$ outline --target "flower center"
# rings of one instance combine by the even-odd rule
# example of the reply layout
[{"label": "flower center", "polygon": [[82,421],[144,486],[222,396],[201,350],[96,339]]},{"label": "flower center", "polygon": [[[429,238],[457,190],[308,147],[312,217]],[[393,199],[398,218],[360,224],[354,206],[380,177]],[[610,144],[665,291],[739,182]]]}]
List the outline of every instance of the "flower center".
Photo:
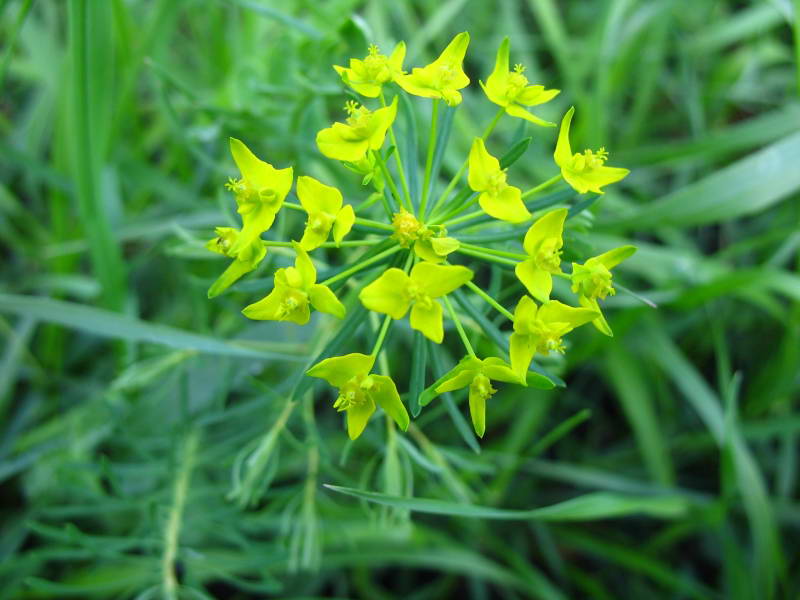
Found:
[{"label": "flower center", "polygon": [[367,400],[367,393],[374,387],[375,383],[372,376],[360,374],[353,377],[344,384],[339,390],[339,394],[334,404],[334,408],[341,412],[357,406],[363,405]]},{"label": "flower center", "polygon": [[439,65],[438,70],[438,81],[440,89],[448,87],[457,74],[456,70],[452,64],[447,63]]},{"label": "flower center", "polygon": [[380,53],[379,48],[372,44],[369,48],[369,54],[362,62],[362,69],[357,70],[360,81],[380,84],[391,80],[391,73],[389,68],[388,57]]},{"label": "flower center", "polygon": [[565,346],[561,339],[565,329],[559,323],[546,323],[536,318],[530,325],[530,329],[537,342],[536,347],[536,351],[546,356],[551,351],[564,354]]},{"label": "flower center", "polygon": [[538,268],[551,273],[556,273],[560,272],[560,268],[561,260],[560,239],[556,237],[551,237],[543,240],[538,248],[534,258],[536,265]]},{"label": "flower center", "polygon": [[579,173],[591,171],[600,167],[605,163],[608,158],[608,153],[603,146],[596,153],[591,150],[585,150],[583,154],[578,153],[573,156],[570,168],[573,171]]},{"label": "flower center", "polygon": [[335,219],[335,217],[325,212],[321,211],[320,212],[310,213],[307,222],[308,228],[315,233],[322,235],[329,232]]},{"label": "flower center", "polygon": [[506,170],[500,170],[488,176],[487,191],[492,195],[496,196],[504,189],[507,187],[507,179]]},{"label": "flower center", "polygon": [[274,209],[278,199],[276,191],[269,188],[257,188],[253,186],[251,182],[244,178],[237,180],[229,177],[229,181],[224,185],[228,190],[233,192],[238,206],[238,212],[243,215],[251,213],[265,205]]},{"label": "flower center", "polygon": [[478,374],[473,379],[470,385],[470,391],[481,399],[485,400],[491,397],[497,390],[491,386],[491,382],[489,378],[482,374]]},{"label": "flower center", "polygon": [[583,265],[575,265],[573,269],[572,280],[572,288],[573,292],[578,293],[590,299],[604,299],[609,295],[615,295],[615,290],[612,283],[612,272],[599,262],[591,263]]},{"label": "flower center", "polygon": [[362,132],[366,130],[369,124],[369,116],[372,114],[370,110],[354,101],[351,100],[346,102],[344,109],[348,115],[346,119],[347,124],[357,130]]},{"label": "flower center", "polygon": [[514,71],[509,74],[507,86],[506,95],[509,100],[513,101],[528,84],[528,79],[523,74],[526,68],[520,64],[515,64]]},{"label": "flower center", "polygon": [[277,314],[278,320],[284,320],[288,318],[294,313],[299,310],[303,310],[308,304],[308,295],[301,290],[295,289],[288,289],[285,292],[282,300],[277,310]]},{"label": "flower center", "polygon": [[432,308],[434,301],[432,297],[423,291],[417,283],[412,281],[408,284],[407,292],[411,300],[426,309]]},{"label": "flower center", "polygon": [[401,246],[408,247],[419,238],[420,231],[422,226],[418,219],[412,214],[404,209],[399,212],[394,213],[392,223],[395,232],[392,237],[396,239]]}]

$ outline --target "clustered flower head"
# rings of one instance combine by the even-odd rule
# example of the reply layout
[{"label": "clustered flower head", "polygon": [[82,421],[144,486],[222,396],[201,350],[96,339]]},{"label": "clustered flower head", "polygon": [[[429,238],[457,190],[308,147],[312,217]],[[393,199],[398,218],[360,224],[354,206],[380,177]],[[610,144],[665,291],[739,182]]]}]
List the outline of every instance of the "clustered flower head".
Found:
[{"label": "clustered flower head", "polygon": [[[240,176],[227,181],[242,222],[241,227],[218,227],[206,248],[232,261],[207,292],[210,299],[221,294],[243,276],[258,269],[266,256],[292,255],[293,264],[276,269],[264,297],[243,308],[245,318],[306,325],[317,311],[351,324],[345,344],[357,351],[361,338],[357,329],[375,323],[366,334],[371,353],[352,352],[319,360],[306,371],[337,389],[332,408],[345,413],[349,437],[359,437],[378,407],[404,431],[411,420],[394,378],[386,351],[389,329],[398,321],[407,322],[412,335],[431,345],[458,343],[464,357],[423,391],[416,405],[422,407],[439,395],[466,389],[473,426],[479,437],[485,434],[487,404],[500,384],[553,386],[534,363],[534,357],[566,352],[565,335],[590,322],[603,334],[613,335],[599,303],[615,292],[612,270],[636,251],[629,244],[570,265],[564,261],[565,233],[574,203],[557,204],[559,195],[543,196],[542,192],[563,182],[579,194],[603,194],[603,188],[626,177],[628,170],[605,165],[608,155],[604,148],[573,154],[569,137],[575,108],[570,108],[562,119],[554,150],[555,176],[523,192],[524,176],[509,174],[509,168],[523,153],[510,156],[490,137],[503,114],[540,128],[556,126],[528,109],[552,101],[560,92],[530,81],[521,63],[510,69],[510,41],[504,38],[497,52],[494,69],[479,87],[499,111],[481,136],[476,135],[461,167],[441,190],[434,157],[445,152],[437,132],[441,111],[457,109],[470,82],[463,65],[470,40],[467,32],[458,34],[431,64],[405,69],[406,44],[400,41],[388,56],[371,44],[364,59],[351,58],[347,67],[333,66],[344,84],[365,101],[347,100],[344,119],[320,130],[315,139],[320,153],[359,175],[364,192],[343,194],[338,188],[303,173],[295,181],[293,167],[278,168],[258,158],[244,143],[231,137],[230,148]],[[394,127],[401,93],[431,100],[430,139],[425,157],[412,157],[398,141]],[[468,307],[474,298],[506,319],[507,346],[494,349],[497,356],[480,356],[473,345],[484,333]],[[483,264],[503,268],[502,283],[511,293],[513,313],[481,287],[487,282]],[[470,234],[495,231],[499,223],[504,234],[482,246],[471,243]],[[267,236],[277,218],[290,239],[277,240]],[[348,313],[357,302],[377,316],[367,320]],[[403,162],[420,158],[423,181],[415,186],[410,174],[418,167]],[[565,279],[563,289],[553,285],[556,279]],[[320,278],[315,262],[326,267]],[[428,377],[427,365],[422,366],[424,380]],[[551,299],[555,289],[561,300]]]}]

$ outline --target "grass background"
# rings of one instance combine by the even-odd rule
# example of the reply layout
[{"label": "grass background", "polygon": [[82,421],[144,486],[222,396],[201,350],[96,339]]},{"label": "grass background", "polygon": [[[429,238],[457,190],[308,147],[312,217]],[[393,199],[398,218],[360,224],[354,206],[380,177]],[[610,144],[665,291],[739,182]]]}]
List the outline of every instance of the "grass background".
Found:
[{"label": "grass background", "polygon": [[[0,597],[9,598],[677,598],[796,598],[798,594],[798,466],[800,331],[800,118],[797,41],[800,7],[788,0],[746,2],[729,0],[442,2],[191,0],[38,2],[0,1],[0,486]],[[465,69],[474,81],[487,75],[503,35],[512,39],[512,61],[527,64],[529,78],[564,90],[541,114],[554,120],[575,103],[574,145],[609,148],[612,163],[634,172],[579,219],[575,242],[591,249],[634,239],[641,250],[619,269],[619,280],[659,304],[655,310],[622,293],[608,302],[615,339],[577,331],[565,361],[548,363],[569,385],[551,392],[507,389],[491,400],[485,439],[478,445],[465,422],[461,396],[428,406],[405,436],[375,420],[358,443],[350,445],[326,394],[286,401],[292,381],[333,325],[320,319],[313,329],[245,321],[238,311],[257,296],[271,272],[268,264],[230,293],[209,303],[204,292],[223,267],[197,242],[236,217],[222,183],[235,172],[227,150],[227,136],[242,138],[262,157],[341,186],[348,198],[363,194],[349,173],[317,154],[315,132],[339,115],[344,91],[330,65],[363,54],[370,41],[387,50],[400,38],[409,44],[408,65],[425,64],[458,31],[472,35]],[[494,110],[474,85],[456,114],[444,170],[453,172]],[[536,129],[531,147],[512,173],[521,184],[533,185],[555,173],[551,158],[555,132]],[[322,484],[374,491],[382,504],[351,498]],[[579,497],[589,500],[546,513],[525,511]],[[391,342],[401,353],[411,352],[411,336],[399,332]],[[509,144],[517,131],[504,120],[496,138]],[[428,105],[415,103],[421,141]]]}]

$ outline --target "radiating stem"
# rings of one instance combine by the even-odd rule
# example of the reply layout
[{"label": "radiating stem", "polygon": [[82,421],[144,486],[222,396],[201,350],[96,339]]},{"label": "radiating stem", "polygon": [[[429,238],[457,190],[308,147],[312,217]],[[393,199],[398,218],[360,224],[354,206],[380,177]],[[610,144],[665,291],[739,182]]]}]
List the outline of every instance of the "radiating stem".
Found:
[{"label": "radiating stem", "polygon": [[[379,151],[374,151],[375,158],[379,165],[392,194],[399,206],[407,210],[412,211],[410,200],[407,207],[403,200],[403,199],[398,190],[395,181]],[[389,218],[392,219],[392,212],[388,204],[384,203],[384,207]],[[397,155],[397,149],[393,154]]]},{"label": "radiating stem", "polygon": [[475,245],[461,242],[461,247],[471,250],[492,254],[497,256],[520,260],[526,260],[531,257],[524,254],[509,252]]},{"label": "radiating stem", "polygon": [[516,266],[519,261],[512,260],[480,251],[471,250],[467,248],[458,247],[457,252],[478,258],[488,261],[510,266]]},{"label": "radiating stem", "polygon": [[479,210],[469,213],[445,223],[445,226],[448,227],[468,221],[485,215],[486,214],[481,208]]},{"label": "radiating stem", "polygon": [[473,282],[469,281],[466,285],[475,293],[509,320],[513,322],[514,318],[513,314],[502,306]]},{"label": "radiating stem", "polygon": [[371,356],[375,359],[380,351],[383,343],[388,332],[389,326],[391,325],[392,319],[391,315],[387,315],[384,319],[383,323],[379,331],[378,336],[371,352]]},{"label": "radiating stem", "polygon": [[[447,200],[447,199],[461,179],[468,166],[469,159],[467,158],[463,163],[433,207],[434,211]],[[501,107],[497,112],[481,137],[484,141],[489,136],[496,126],[499,120],[506,110]]]},{"label": "radiating stem", "polygon": [[524,199],[541,191],[549,187],[558,182],[562,179],[562,175],[560,172],[559,174],[536,186],[526,191],[522,194],[521,198]]},{"label": "radiating stem", "polygon": [[400,245],[396,245],[370,258],[366,259],[347,269],[321,282],[322,285],[329,285],[347,277],[395,253],[402,249]]},{"label": "radiating stem", "polygon": [[454,323],[468,354],[473,357],[477,358],[473,349],[466,335],[464,328],[453,307],[448,297],[445,295],[443,299],[449,314]]},{"label": "radiating stem", "polygon": [[431,122],[427,155],[424,177],[421,200],[418,213],[421,219],[425,217],[429,191],[431,174],[436,144],[436,135],[439,107],[439,99],[434,99],[433,102]]},{"label": "radiating stem", "polygon": [[[408,204],[408,209],[410,212],[413,208],[413,205],[405,175],[405,172],[400,154],[400,150],[396,139],[392,124],[389,128],[389,133],[391,142],[395,149],[394,154],[397,165],[404,196]],[[381,91],[379,98],[383,108],[387,106],[383,92]]]}]

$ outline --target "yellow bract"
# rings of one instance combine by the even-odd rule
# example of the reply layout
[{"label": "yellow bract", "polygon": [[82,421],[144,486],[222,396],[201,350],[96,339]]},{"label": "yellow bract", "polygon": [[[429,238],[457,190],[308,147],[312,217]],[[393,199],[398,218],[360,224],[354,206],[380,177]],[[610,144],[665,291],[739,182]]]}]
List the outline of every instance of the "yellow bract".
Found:
[{"label": "yellow bract", "polygon": [[522,222],[529,218],[530,214],[521,198],[521,189],[510,185],[506,181],[506,171],[500,168],[500,162],[487,152],[482,138],[475,138],[469,156],[468,184],[473,191],[480,192],[479,201],[480,206],[486,213],[495,218],[514,223]]},{"label": "yellow bract", "polygon": [[293,168],[276,169],[270,164],[257,158],[244,143],[237,139],[230,137],[230,148],[235,162],[241,174],[241,179],[228,181],[227,188],[234,192],[238,208],[238,213],[242,215],[243,228],[229,250],[230,257],[236,255],[270,228],[285,199],[291,188],[293,177]]},{"label": "yellow bract", "polygon": [[353,353],[343,356],[325,359],[307,371],[308,375],[324,379],[339,390],[334,406],[337,410],[346,412],[348,434],[351,439],[356,439],[363,431],[370,417],[376,411],[376,405],[381,407],[398,425],[403,431],[407,430],[409,423],[409,416],[401,400],[394,382],[389,376],[370,374],[376,357],[358,353]]},{"label": "yellow bract", "polygon": [[599,194],[603,194],[602,187],[619,181],[629,174],[629,169],[604,166],[609,154],[602,148],[596,152],[585,150],[583,154],[572,154],[569,138],[571,122],[574,112],[574,107],[571,107],[563,118],[554,155],[555,162],[561,169],[562,176],[575,190],[582,194],[591,191]]},{"label": "yellow bract", "polygon": [[398,76],[403,74],[402,66],[406,51],[405,43],[401,41],[395,47],[390,57],[380,54],[378,47],[374,45],[369,46],[369,55],[362,60],[356,59],[350,59],[349,68],[334,65],[333,67],[341,77],[343,82],[361,95],[372,98],[379,97],[384,84],[392,81]]},{"label": "yellow bract", "polygon": [[294,267],[281,268],[276,271],[274,278],[274,288],[270,294],[261,300],[246,307],[242,312],[246,317],[256,320],[266,320],[289,321],[302,325],[309,321],[311,306],[319,311],[331,314],[342,319],[346,311],[344,306],[327,286],[316,283],[316,270],[307,253],[296,241],[293,245],[297,254]]},{"label": "yellow bract", "polygon": [[364,306],[370,310],[389,315],[394,319],[402,319],[411,308],[410,326],[419,331],[436,343],[441,343],[443,339],[443,310],[441,305],[436,299],[453,291],[472,279],[473,275],[471,270],[462,266],[438,265],[427,262],[421,262],[412,269],[410,275],[397,268],[390,268],[360,292],[359,296]]},{"label": "yellow bract", "polygon": [[334,187],[325,185],[310,176],[300,176],[297,182],[297,193],[299,201],[308,214],[308,218],[300,246],[305,250],[309,251],[318,247],[325,242],[332,229],[334,240],[338,245],[351,229],[355,221],[355,215],[352,205],[343,205],[343,198],[341,192]]},{"label": "yellow bract", "polygon": [[546,355],[551,351],[563,353],[564,346],[561,338],[575,328],[596,318],[599,313],[592,309],[571,307],[557,301],[549,301],[539,306],[528,296],[524,296],[517,305],[514,315],[514,331],[510,338],[510,355],[512,368],[520,379],[525,378],[532,359],[535,353]]},{"label": "yellow bract", "polygon": [[459,364],[439,380],[441,382],[434,388],[437,395],[469,386],[469,403],[471,419],[476,433],[479,437],[483,437],[485,429],[486,400],[498,391],[491,386],[492,380],[510,383],[519,383],[526,385],[524,378],[520,379],[507,363],[498,358],[492,357],[482,360],[471,355],[462,359]]},{"label": "yellow bract", "polygon": [[345,108],[349,115],[345,123],[335,122],[332,127],[321,130],[317,135],[316,142],[323,155],[332,159],[351,162],[357,162],[364,158],[369,150],[379,150],[383,144],[387,132],[396,117],[397,107],[397,96],[391,104],[373,112],[353,101],[346,103]]},{"label": "yellow bract", "polygon": [[469,85],[470,81],[464,72],[462,64],[470,40],[468,32],[462,32],[454,37],[450,43],[435,61],[422,68],[414,68],[411,74],[398,76],[394,79],[405,91],[413,95],[436,99],[443,98],[449,106],[457,106],[462,100],[461,94],[457,91]]},{"label": "yellow bract", "polygon": [[636,247],[628,245],[614,249],[585,261],[583,265],[574,263],[571,277],[572,285],[572,291],[579,295],[579,301],[581,305],[596,311],[599,315],[592,321],[596,328],[607,336],[613,335],[610,327],[600,310],[598,299],[604,299],[609,295],[614,295],[615,291],[613,286],[611,269],[635,253]]},{"label": "yellow bract", "polygon": [[242,233],[238,229],[230,227],[219,227],[215,228],[216,237],[206,242],[206,248],[212,251],[234,259],[226,269],[208,290],[208,298],[215,298],[244,275],[254,269],[266,255],[267,251],[266,244],[260,239],[253,240],[249,245],[242,247],[237,255],[232,255],[230,251]]},{"label": "yellow bract", "polygon": [[552,274],[561,272],[561,262],[560,257],[563,244],[563,233],[564,223],[568,213],[568,209],[562,208],[548,212],[537,220],[529,229],[524,238],[523,245],[526,252],[530,258],[517,264],[515,268],[515,272],[518,278],[525,286],[531,295],[541,302],[548,302],[552,287]]},{"label": "yellow bract", "polygon": [[548,102],[561,92],[555,89],[548,90],[542,85],[528,85],[528,80],[524,74],[525,68],[519,64],[515,65],[514,71],[509,71],[509,40],[506,36],[501,43],[497,53],[494,70],[487,80],[486,84],[479,82],[490,101],[504,108],[506,113],[512,116],[524,119],[542,126],[554,127],[555,123],[544,120],[527,111],[524,107],[539,105]]}]

